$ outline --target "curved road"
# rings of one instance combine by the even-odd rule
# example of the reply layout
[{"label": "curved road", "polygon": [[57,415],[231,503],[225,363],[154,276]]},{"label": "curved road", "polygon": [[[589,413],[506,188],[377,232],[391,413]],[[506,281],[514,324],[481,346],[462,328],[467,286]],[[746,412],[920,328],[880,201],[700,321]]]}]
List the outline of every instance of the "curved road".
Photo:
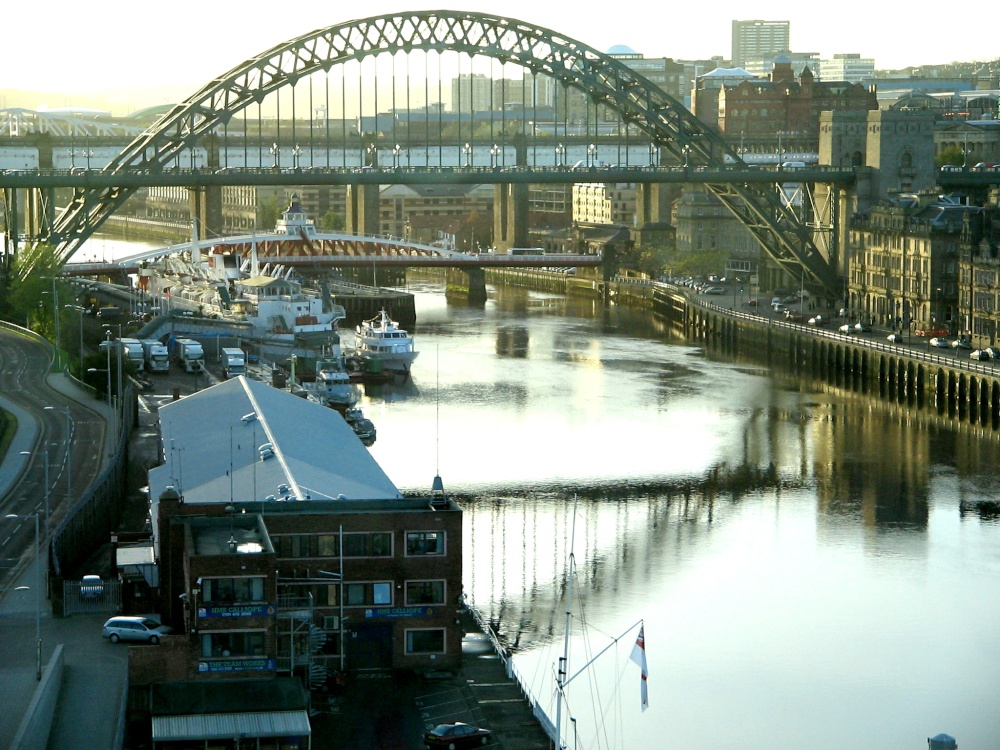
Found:
[{"label": "curved road", "polygon": [[[0,326],[0,391],[7,403],[20,410],[18,435],[6,457],[1,456],[3,476],[0,480],[0,593],[6,589],[21,560],[34,553],[34,522],[33,518],[5,519],[8,514],[28,515],[38,513],[43,545],[46,533],[46,503],[49,510],[49,526],[54,527],[74,500],[91,485],[101,470],[106,422],[103,415],[85,406],[67,394],[79,393],[64,374],[48,375],[52,361],[52,348],[48,344]],[[33,433],[35,437],[33,444],[23,441]],[[48,468],[48,489],[46,493],[46,449]],[[28,457],[16,455],[24,450],[32,452]]]}]

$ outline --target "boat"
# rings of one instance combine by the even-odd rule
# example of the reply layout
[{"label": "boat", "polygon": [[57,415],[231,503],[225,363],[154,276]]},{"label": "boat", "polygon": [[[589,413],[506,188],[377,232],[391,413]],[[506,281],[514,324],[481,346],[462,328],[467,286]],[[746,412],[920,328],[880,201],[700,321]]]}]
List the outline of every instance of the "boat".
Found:
[{"label": "boat", "polygon": [[[256,256],[256,242],[252,243],[249,260],[245,262],[237,252],[223,244],[203,249],[201,243],[193,239],[188,252],[176,253],[143,265],[139,271],[140,288],[161,301],[161,309],[225,321],[249,328],[242,336],[260,344],[263,352],[286,357],[296,350],[301,352],[326,346],[337,331],[338,323],[347,316],[344,307],[334,303],[328,287],[324,285],[318,292],[308,291],[291,274],[276,268],[267,273],[262,272]],[[296,196],[277,223],[275,235],[298,239],[315,232]]]},{"label": "boat", "polygon": [[391,319],[386,310],[382,309],[379,314],[373,318],[364,321],[356,327],[355,344],[355,352],[358,356],[380,359],[385,369],[408,372],[418,353],[414,348],[414,338],[395,321]]},{"label": "boat", "polygon": [[351,427],[355,433],[366,447],[370,447],[375,442],[376,436],[376,429],[372,421],[364,417],[362,410],[356,407],[347,409],[343,412],[345,420]]}]

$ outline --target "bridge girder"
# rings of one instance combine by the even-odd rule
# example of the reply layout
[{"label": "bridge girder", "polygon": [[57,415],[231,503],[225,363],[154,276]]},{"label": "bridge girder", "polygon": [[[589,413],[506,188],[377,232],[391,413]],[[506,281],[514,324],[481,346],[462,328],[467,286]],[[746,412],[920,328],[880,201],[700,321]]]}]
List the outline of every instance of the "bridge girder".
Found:
[{"label": "bridge girder", "polygon": [[[685,107],[635,71],[591,47],[549,29],[490,14],[429,11],[381,15],[324,28],[284,42],[248,60],[206,84],[131,143],[104,169],[103,173],[156,172],[248,106],[316,71],[328,72],[336,65],[386,53],[422,51],[450,51],[517,64],[533,73],[550,76],[567,87],[584,92],[592,101],[617,111],[624,121],[645,132],[656,146],[689,165],[723,169],[725,156],[738,165],[746,165],[721,137],[698,120]],[[835,273],[816,248],[807,229],[773,192],[738,184],[712,186],[712,190],[751,231],[771,257],[783,268],[803,271],[813,283],[832,291],[840,285]],[[63,263],[136,189],[117,186],[79,191],[53,227],[52,238]]]}]

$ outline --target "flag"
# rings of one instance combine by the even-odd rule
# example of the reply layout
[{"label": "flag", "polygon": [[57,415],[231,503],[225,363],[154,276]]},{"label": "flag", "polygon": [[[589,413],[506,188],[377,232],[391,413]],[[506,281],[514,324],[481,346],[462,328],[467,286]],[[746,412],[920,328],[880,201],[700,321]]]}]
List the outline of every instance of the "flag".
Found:
[{"label": "flag", "polygon": [[648,675],[645,649],[644,630],[644,626],[641,625],[638,636],[630,657],[632,661],[638,664],[641,670],[641,701],[642,711],[645,711],[648,707],[647,679]]}]

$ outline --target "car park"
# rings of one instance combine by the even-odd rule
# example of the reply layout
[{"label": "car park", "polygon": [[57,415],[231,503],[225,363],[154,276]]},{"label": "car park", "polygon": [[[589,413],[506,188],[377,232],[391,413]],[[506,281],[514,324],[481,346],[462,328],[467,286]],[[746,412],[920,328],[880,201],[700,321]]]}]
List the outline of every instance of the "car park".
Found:
[{"label": "car park", "polygon": [[115,616],[106,621],[102,630],[102,636],[111,642],[128,641],[149,643],[154,645],[158,644],[163,636],[172,633],[172,629],[151,618],[140,616]]},{"label": "car park", "polygon": [[430,748],[446,748],[450,750],[456,750],[460,748],[475,747],[488,744],[491,740],[492,734],[490,730],[473,726],[462,722],[455,722],[438,725],[424,735],[424,744]]},{"label": "car park", "polygon": [[949,348],[949,343],[946,338],[940,337],[934,337],[929,340],[929,345],[933,347],[942,348]]}]

